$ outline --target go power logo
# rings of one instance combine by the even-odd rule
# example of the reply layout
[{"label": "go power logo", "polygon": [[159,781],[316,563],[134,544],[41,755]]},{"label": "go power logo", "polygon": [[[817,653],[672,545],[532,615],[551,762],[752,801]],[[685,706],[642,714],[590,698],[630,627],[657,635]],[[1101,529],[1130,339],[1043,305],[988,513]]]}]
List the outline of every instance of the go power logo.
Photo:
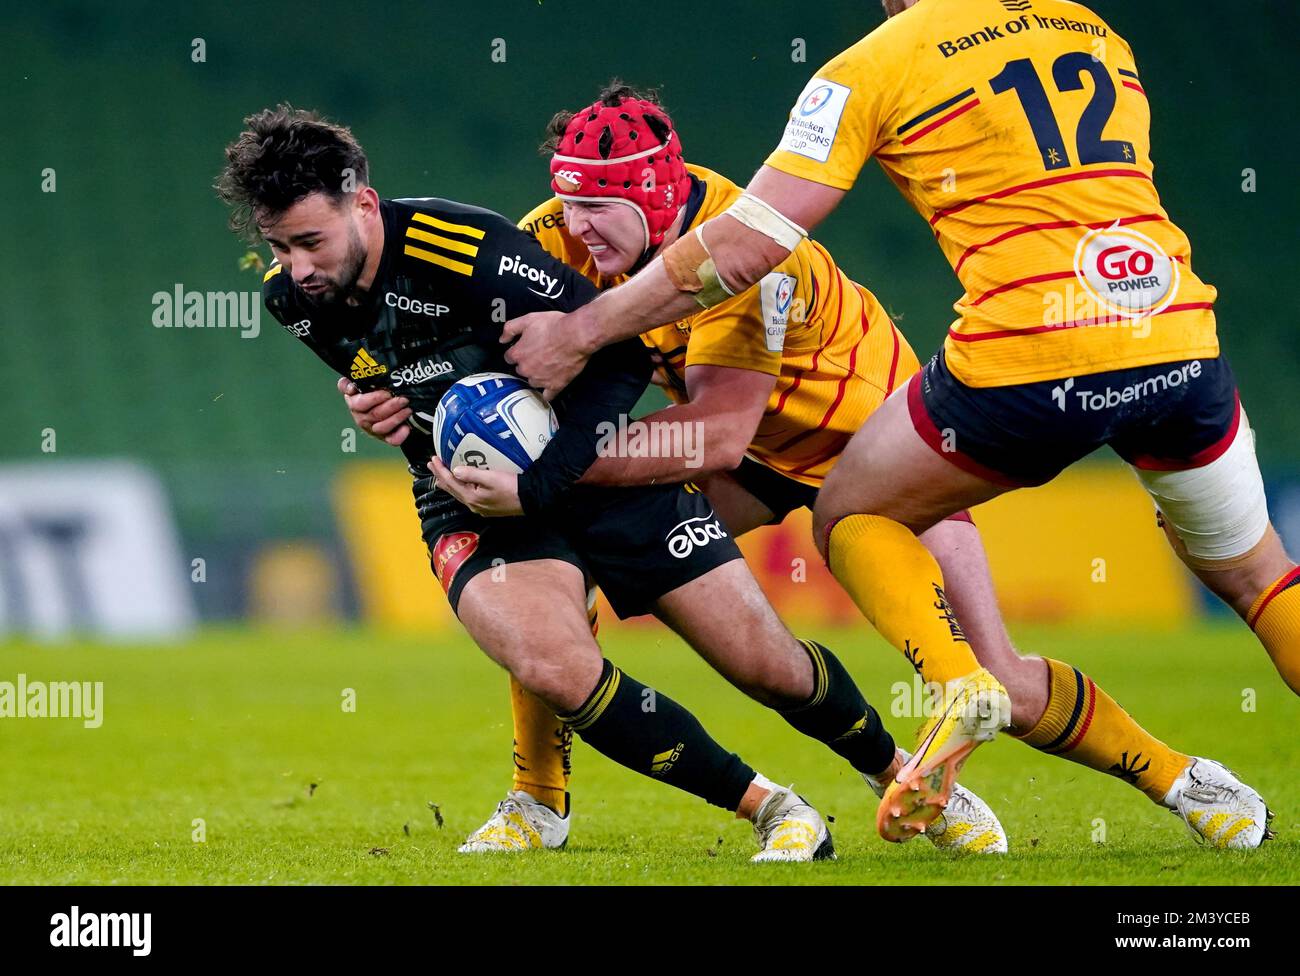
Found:
[{"label": "go power logo", "polygon": [[1122,227],[1118,221],[1108,227],[1092,230],[1082,238],[1077,246],[1074,261],[1075,274],[1082,287],[1104,308],[1122,318],[1137,319],[1157,314],[1170,304],[1177,292],[1179,281],[1178,263],[1151,238],[1130,228]]},{"label": "go power logo", "polygon": [[528,290],[544,298],[553,299],[557,298],[562,294],[564,287],[560,280],[541,269],[533,267],[523,261],[520,255],[508,256],[504,255],[499,259],[498,276],[514,274],[539,285],[542,290],[530,287]]},{"label": "go power logo", "polygon": [[727,538],[727,534],[714,513],[710,511],[708,515],[691,518],[677,525],[666,537],[668,551],[674,558],[683,559],[691,555],[697,547],[707,546],[710,542]]}]

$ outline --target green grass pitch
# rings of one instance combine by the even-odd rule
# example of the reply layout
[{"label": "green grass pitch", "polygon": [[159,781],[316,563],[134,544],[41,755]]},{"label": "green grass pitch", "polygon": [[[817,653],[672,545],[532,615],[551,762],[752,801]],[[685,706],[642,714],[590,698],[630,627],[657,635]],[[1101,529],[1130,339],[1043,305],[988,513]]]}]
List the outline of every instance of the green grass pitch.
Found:
[{"label": "green grass pitch", "polygon": [[[793,783],[834,822],[839,861],[809,865],[752,865],[750,828],[701,801],[618,768],[579,742],[575,747],[574,818],[568,850],[519,856],[466,857],[454,850],[509,788],[511,740],[506,679],[459,631],[425,639],[363,630],[340,632],[211,631],[179,647],[6,644],[0,679],[104,681],[104,725],[88,730],[76,719],[0,719],[0,884],[656,884],[816,883],[821,884],[1293,884],[1300,881],[1300,745],[1294,732],[1300,708],[1245,627],[1224,622],[1174,634],[1040,629],[1017,634],[1023,648],[1070,661],[1090,673],[1154,732],[1185,751],[1217,757],[1261,791],[1275,808],[1278,838],[1259,851],[1219,853],[1199,848],[1181,822],[1121,782],[1003,739],[976,752],[963,778],[995,807],[1011,835],[1010,855],[953,860],[921,840],[895,847],[874,836],[875,799],[846,765],[725,684],[675,638],[660,630],[602,632],[607,654],[632,674],[691,707],[718,739],[777,781]],[[916,721],[890,715],[890,685],[911,676],[903,661],[866,629],[810,633],[837,651],[900,740],[909,745]],[[344,689],[355,689],[356,712],[342,710]],[[193,840],[200,819],[207,839]]]}]

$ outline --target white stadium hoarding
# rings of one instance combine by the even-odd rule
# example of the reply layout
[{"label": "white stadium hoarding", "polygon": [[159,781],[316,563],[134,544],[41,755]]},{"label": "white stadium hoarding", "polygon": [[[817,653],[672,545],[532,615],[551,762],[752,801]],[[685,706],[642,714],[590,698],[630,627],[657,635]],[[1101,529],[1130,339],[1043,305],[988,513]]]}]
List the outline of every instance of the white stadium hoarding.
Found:
[{"label": "white stadium hoarding", "polygon": [[0,465],[0,636],[23,635],[46,640],[75,635],[123,639],[162,639],[182,635],[193,627],[195,616],[187,561],[183,559],[165,491],[155,475],[144,467],[127,461],[52,462]]}]

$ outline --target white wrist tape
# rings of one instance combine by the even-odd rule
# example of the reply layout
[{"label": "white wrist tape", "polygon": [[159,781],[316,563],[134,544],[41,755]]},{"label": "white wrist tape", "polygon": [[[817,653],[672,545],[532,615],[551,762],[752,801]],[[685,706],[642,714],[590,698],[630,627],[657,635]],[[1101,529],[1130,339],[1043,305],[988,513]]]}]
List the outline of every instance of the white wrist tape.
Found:
[{"label": "white wrist tape", "polygon": [[766,202],[745,192],[725,211],[725,215],[731,216],[747,227],[766,236],[788,251],[793,251],[807,235],[806,230],[787,218]]}]

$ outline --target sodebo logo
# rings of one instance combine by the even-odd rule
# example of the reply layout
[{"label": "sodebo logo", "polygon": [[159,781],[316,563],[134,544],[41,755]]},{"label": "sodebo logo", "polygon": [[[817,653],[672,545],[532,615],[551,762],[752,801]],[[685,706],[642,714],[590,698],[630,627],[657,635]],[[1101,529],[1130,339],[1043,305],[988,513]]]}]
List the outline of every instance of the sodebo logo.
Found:
[{"label": "sodebo logo", "polygon": [[385,304],[400,311],[436,317],[449,312],[449,306],[429,302],[425,302],[405,296],[401,296],[389,291],[385,296]]},{"label": "sodebo logo", "polygon": [[1117,221],[1112,226],[1091,231],[1081,239],[1076,249],[1074,267],[1077,279],[1094,298],[1110,311],[1127,318],[1140,318],[1158,313],[1174,299],[1179,281],[1178,264],[1152,239],[1130,228],[1120,227]]},{"label": "sodebo logo", "polygon": [[454,367],[452,363],[446,361],[425,359],[406,367],[391,372],[391,383],[394,388],[415,383],[420,383],[432,379],[444,376],[454,371]]},{"label": "sodebo logo", "polygon": [[682,522],[671,531],[666,538],[668,551],[675,558],[682,559],[687,557],[698,547],[706,546],[712,541],[726,538],[727,534],[714,514],[696,517]]}]

